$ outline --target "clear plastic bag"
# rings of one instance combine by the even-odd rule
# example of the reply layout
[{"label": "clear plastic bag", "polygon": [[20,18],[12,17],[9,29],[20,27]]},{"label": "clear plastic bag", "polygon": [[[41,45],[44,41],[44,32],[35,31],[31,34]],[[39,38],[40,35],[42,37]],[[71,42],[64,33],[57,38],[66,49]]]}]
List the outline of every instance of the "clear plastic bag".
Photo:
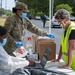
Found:
[{"label": "clear plastic bag", "polygon": [[21,47],[17,48],[13,53],[16,57],[23,57],[27,56],[28,52],[22,45]]}]

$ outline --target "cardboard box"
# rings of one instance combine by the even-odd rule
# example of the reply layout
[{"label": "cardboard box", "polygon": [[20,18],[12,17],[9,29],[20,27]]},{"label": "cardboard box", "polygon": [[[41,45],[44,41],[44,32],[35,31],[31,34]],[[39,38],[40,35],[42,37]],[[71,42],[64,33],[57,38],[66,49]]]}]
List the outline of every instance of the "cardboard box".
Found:
[{"label": "cardboard box", "polygon": [[37,54],[38,52],[39,58],[40,59],[41,59],[46,49],[46,48],[50,48],[52,51],[52,53],[50,55],[49,60],[55,59],[56,57],[56,44],[54,40],[50,39],[43,39],[35,38],[37,39],[33,39],[33,49]]},{"label": "cardboard box", "polygon": [[33,48],[34,52],[37,52],[36,47],[37,42],[39,41],[43,41],[46,42],[44,41],[48,42],[46,41],[54,42],[54,40],[52,40],[49,38],[45,39],[47,38],[41,38],[43,37],[39,38],[41,37],[36,35],[31,35],[33,36],[32,39],[32,50]]},{"label": "cardboard box", "polygon": [[42,40],[40,42],[40,39],[37,43],[36,41],[36,52],[38,53],[39,57],[39,59],[41,59],[46,49],[46,48],[50,48],[52,51],[52,53],[50,55],[49,60],[55,59],[56,57],[56,43],[55,42],[51,40],[46,40],[48,41],[44,40],[46,41]]}]

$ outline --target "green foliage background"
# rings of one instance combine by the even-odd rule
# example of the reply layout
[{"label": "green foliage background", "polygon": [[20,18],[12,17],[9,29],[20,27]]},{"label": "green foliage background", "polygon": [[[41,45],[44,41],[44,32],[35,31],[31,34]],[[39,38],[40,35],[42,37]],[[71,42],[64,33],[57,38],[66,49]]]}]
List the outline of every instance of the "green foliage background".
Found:
[{"label": "green foliage background", "polygon": [[34,14],[34,16],[40,14],[41,16],[41,13],[48,15],[49,13],[49,3],[48,5],[49,1],[50,0],[18,0],[25,3],[28,5],[28,10],[29,8],[30,12],[34,12],[30,14]]},{"label": "green foliage background", "polygon": [[60,9],[64,9],[68,10],[71,15],[73,13],[72,8],[72,7],[67,4],[61,4],[57,6],[56,5],[55,11],[59,10]]},{"label": "green foliage background", "polygon": [[[42,13],[47,15],[49,14],[49,0],[17,0],[26,3],[27,4],[30,11],[32,10],[34,11],[34,14],[38,14],[38,12],[42,12]],[[65,7],[65,9],[69,10],[70,13],[75,16],[75,0],[54,0],[54,5],[53,5],[54,7],[53,7],[53,13],[55,13],[57,11],[57,9],[59,7],[59,8],[62,8],[63,7],[64,8]],[[59,6],[57,7],[57,6]],[[63,6],[61,7],[61,6]],[[63,4],[63,5],[62,5]],[[65,6],[66,6],[66,7]]]}]

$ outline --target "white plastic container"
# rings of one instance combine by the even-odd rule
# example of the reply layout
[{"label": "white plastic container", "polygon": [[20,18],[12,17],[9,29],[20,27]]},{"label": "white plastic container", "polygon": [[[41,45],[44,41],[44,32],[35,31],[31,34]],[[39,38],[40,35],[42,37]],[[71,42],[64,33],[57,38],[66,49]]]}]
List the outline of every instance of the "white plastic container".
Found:
[{"label": "white plastic container", "polygon": [[29,54],[31,54],[33,50],[32,49],[31,38],[32,37],[27,37],[26,47],[26,51],[27,50]]},{"label": "white plastic container", "polygon": [[28,52],[22,45],[21,47],[17,48],[13,53],[16,57],[23,57],[27,56]]}]

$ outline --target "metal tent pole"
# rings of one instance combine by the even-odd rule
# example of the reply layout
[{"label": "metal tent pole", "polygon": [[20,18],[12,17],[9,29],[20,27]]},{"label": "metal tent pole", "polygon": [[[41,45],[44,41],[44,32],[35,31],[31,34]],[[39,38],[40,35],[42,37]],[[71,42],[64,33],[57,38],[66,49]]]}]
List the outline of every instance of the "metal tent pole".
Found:
[{"label": "metal tent pole", "polygon": [[51,32],[51,0],[49,0],[49,35]]}]

